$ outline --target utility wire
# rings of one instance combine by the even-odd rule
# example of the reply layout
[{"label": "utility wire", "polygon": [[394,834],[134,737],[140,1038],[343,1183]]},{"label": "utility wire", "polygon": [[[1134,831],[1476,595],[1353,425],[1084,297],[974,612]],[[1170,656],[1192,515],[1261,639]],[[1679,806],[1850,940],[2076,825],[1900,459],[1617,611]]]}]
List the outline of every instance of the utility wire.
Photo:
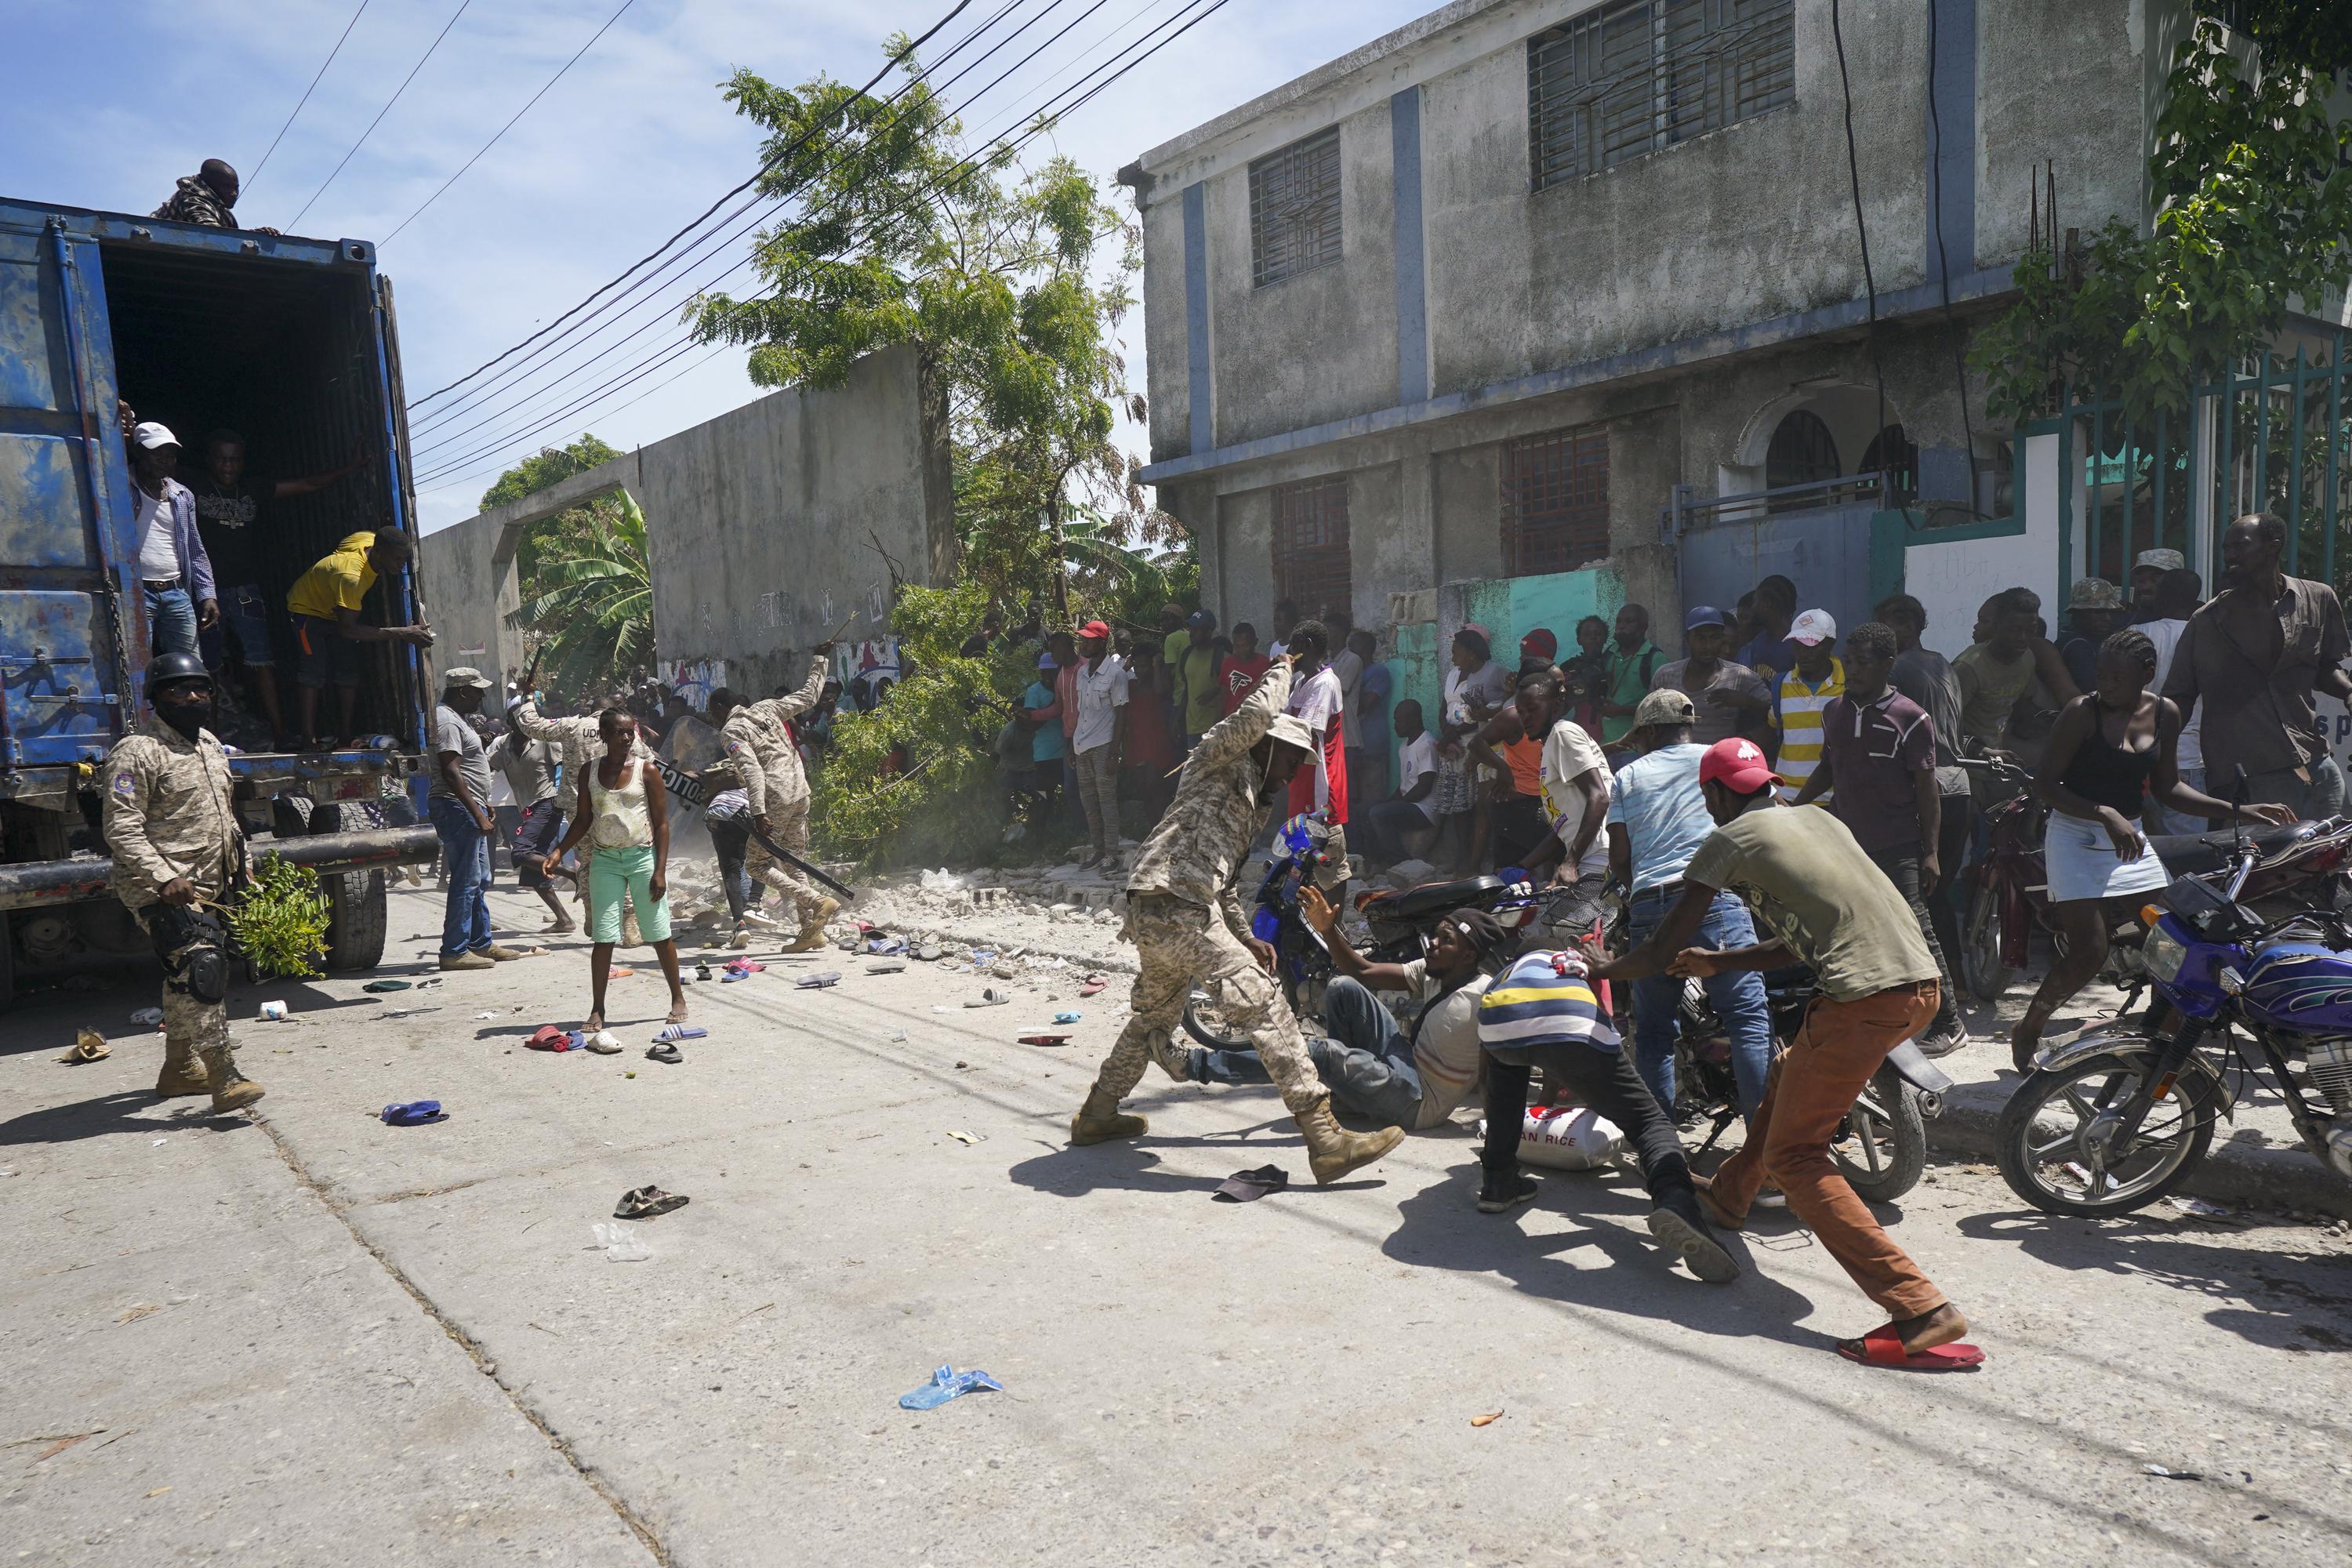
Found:
[{"label": "utility wire", "polygon": [[507,122],[431,195],[377,243],[379,249],[401,232],[459,179],[508,132],[633,5],[635,0],[625,0],[605,22]]},{"label": "utility wire", "polygon": [[1853,121],[1853,101],[1842,35],[1839,0],[1832,0],[1832,34],[1843,96],[1843,121],[1853,201],[1867,298],[1868,325],[1866,337],[1876,383],[1878,438],[1881,442],[1881,460],[1884,464],[1889,455],[1883,443],[1887,426],[1884,369],[1879,342],[1877,301],[1859,181],[1858,154]]},{"label": "utility wire", "polygon": [[286,133],[305,105],[371,1],[362,0],[325,59],[251,174],[241,181],[240,195],[249,193]]},{"label": "utility wire", "polygon": [[[1937,56],[1937,0],[1927,0],[1927,41],[1928,52],[1927,96],[1932,141],[1929,163],[1931,208],[1937,258],[1942,311],[1951,343],[1960,412],[1967,448],[1969,495],[1966,508],[1972,518],[1981,519],[1975,467],[1977,459],[1961,335],[1955,316],[1951,294],[1949,262],[1945,245],[1940,169],[1943,137],[1936,90],[1936,66]],[[2160,538],[2162,521],[2159,518],[2158,527]]]},{"label": "utility wire", "polygon": [[[454,390],[544,335],[664,253],[727,203],[755,184],[801,149],[816,133],[814,127],[761,165],[753,174],[721,195],[692,221],[612,279],[596,289],[549,324],[461,377],[415,400],[408,405],[414,408]],[[971,5],[971,0],[960,0],[951,9],[889,60],[841,107],[845,110],[857,103],[905,58]]]},{"label": "utility wire", "polygon": [[289,228],[299,223],[319,198],[334,181],[400,98],[470,5],[470,0],[461,0],[458,7],[383,108],[319,188],[288,223]]},{"label": "utility wire", "polygon": [[[593,336],[617,323],[618,320],[590,329],[597,318],[622,306],[630,296],[655,288],[663,281],[663,275],[690,264],[706,247],[725,246],[758,226],[768,214],[761,214],[722,237],[717,226],[689,243],[674,257],[612,299],[595,308],[541,347],[533,350],[465,395],[423,417],[411,437],[421,437],[467,411],[469,405],[478,406],[478,400],[529,370],[532,362],[553,353],[560,359],[586,345],[583,342],[558,351],[566,339],[586,331]],[[882,103],[884,110],[892,107],[959,52],[1024,0],[1011,0],[1003,8],[948,48],[939,60],[932,62]],[[790,202],[791,193],[772,198],[759,195],[735,208],[719,220],[721,226],[766,203],[770,214]],[[707,290],[748,264],[748,258],[719,274],[705,279],[677,302]],[[977,59],[932,90],[943,90],[982,63]],[[624,317],[641,309],[648,300],[641,300],[621,310]],[[1048,11],[1063,2],[1049,0]],[[836,160],[831,166],[836,170],[845,160]],[[645,329],[641,327],[630,336],[640,335]]]},{"label": "utility wire", "polygon": [[[444,479],[487,456],[537,436],[597,400],[602,395],[634,383],[661,369],[698,345],[691,328],[686,334],[656,350],[607,381],[541,418],[530,427],[492,437],[472,449],[446,458],[421,478],[421,482]],[[1137,47],[1153,35],[1163,31],[1202,4],[1202,0],[1187,0],[1175,13],[1122,52],[1135,55],[1060,108],[1048,111],[1056,117],[1071,112],[1094,99],[1157,52],[1228,4],[1230,0],[1213,0],[1150,47],[1135,53]],[[1017,151],[1048,127],[1040,121],[1015,139],[967,156],[930,185],[931,193],[943,189],[985,159]],[[787,277],[747,304],[773,298],[800,279]],[[1063,89],[1065,96],[1084,84],[1084,78]],[[863,237],[854,234],[845,237],[843,248]],[[712,353],[722,351],[732,344],[721,343]],[[1117,57],[1104,65],[1116,64]]]}]

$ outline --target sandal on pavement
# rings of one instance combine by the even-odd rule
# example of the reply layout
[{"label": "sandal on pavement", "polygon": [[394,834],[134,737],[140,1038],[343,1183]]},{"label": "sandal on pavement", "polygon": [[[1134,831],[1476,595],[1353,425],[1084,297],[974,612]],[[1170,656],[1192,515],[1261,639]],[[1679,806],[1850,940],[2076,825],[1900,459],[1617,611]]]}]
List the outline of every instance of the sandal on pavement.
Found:
[{"label": "sandal on pavement", "polygon": [[653,1217],[683,1206],[690,1201],[687,1195],[667,1193],[652,1184],[624,1193],[613,1216],[621,1219],[638,1219]]},{"label": "sandal on pavement", "polygon": [[1952,1342],[1906,1353],[1892,1321],[1855,1341],[1841,1341],[1836,1347],[1839,1356],[1862,1365],[1926,1372],[1966,1371],[1981,1365],[1987,1358],[1979,1348],[1965,1342]]},{"label": "sandal on pavement", "polygon": [[671,1065],[682,1064],[684,1058],[675,1043],[663,1042],[654,1045],[645,1053],[648,1058]]},{"label": "sandal on pavement", "polygon": [[995,987],[986,988],[980,998],[967,1000],[964,1006],[971,1008],[1005,1005],[1012,1000],[1010,994]]}]

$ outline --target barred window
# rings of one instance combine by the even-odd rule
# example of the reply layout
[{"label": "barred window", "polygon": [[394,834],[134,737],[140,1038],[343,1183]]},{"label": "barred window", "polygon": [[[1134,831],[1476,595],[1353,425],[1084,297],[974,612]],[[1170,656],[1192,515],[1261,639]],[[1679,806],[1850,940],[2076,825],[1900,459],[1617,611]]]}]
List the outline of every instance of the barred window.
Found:
[{"label": "barred window", "polygon": [[1529,38],[1528,48],[1532,189],[1541,191],[1794,101],[1793,0],[1624,0],[1587,13]]},{"label": "barred window", "polygon": [[1276,597],[1293,600],[1306,618],[1318,617],[1328,607],[1348,607],[1351,602],[1351,571],[1346,479],[1335,479],[1282,486],[1275,490],[1272,548]]},{"label": "barred window", "polygon": [[1336,125],[1251,163],[1249,171],[1254,286],[1265,286],[1341,259],[1339,134]]},{"label": "barred window", "polygon": [[1609,455],[1606,427],[1590,426],[1519,438],[1506,446],[1501,469],[1501,542],[1505,575],[1524,576],[1569,571],[1609,554]]}]

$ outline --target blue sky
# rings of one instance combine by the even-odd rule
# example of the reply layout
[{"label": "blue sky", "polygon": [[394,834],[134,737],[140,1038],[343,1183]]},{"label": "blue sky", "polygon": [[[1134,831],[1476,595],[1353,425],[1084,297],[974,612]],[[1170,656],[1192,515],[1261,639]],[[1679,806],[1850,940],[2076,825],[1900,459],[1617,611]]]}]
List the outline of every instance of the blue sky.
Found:
[{"label": "blue sky", "polygon": [[[458,7],[459,0],[373,0],[266,166],[255,169],[358,5],[353,0],[0,0],[10,47],[9,90],[0,96],[0,187],[9,195],[145,213],[207,155],[226,158],[247,176],[239,218],[310,235],[382,239],[469,156],[617,9],[621,0],[472,0],[404,93],[330,185],[328,178]],[[758,135],[722,101],[715,86],[740,64],[790,83],[819,71],[861,82],[879,66],[882,39],[934,22],[952,0],[639,0],[502,141],[381,252],[398,289],[407,384],[421,393],[471,369],[630,264],[752,171]],[[1143,150],[1422,14],[1434,0],[1234,0],[1066,121],[1054,140],[1103,182]],[[513,448],[488,453],[419,488],[427,529],[463,519],[504,461],[587,427],[625,449],[757,396],[730,349],[647,394],[651,384],[703,359],[700,350]],[[1034,17],[1032,31],[950,92],[956,99],[1070,21],[1071,33],[980,100],[967,127],[991,135],[1023,106],[1173,12],[1182,0],[1108,0],[1080,21],[1094,0],[1018,0],[990,40]],[[663,319],[572,389],[581,392],[674,337],[667,303],[740,254],[740,245],[686,273],[612,335]],[[491,424],[455,452],[562,405],[562,394]],[[1123,332],[1133,384],[1142,386],[1142,323],[1131,316]],[[940,36],[950,40],[1008,2],[978,0]],[[289,220],[325,184],[299,226]]]}]

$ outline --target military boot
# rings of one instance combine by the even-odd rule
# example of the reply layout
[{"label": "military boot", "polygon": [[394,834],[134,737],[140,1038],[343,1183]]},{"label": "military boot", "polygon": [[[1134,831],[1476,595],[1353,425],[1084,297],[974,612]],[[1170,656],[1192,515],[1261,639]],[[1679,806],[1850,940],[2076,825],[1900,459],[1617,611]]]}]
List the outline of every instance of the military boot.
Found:
[{"label": "military boot", "polygon": [[1097,1085],[1091,1087],[1084,1105],[1071,1121],[1071,1144],[1082,1145],[1140,1136],[1148,1131],[1148,1120],[1141,1116],[1120,1113],[1118,1101]]},{"label": "military boot", "polygon": [[820,900],[804,916],[796,940],[783,950],[788,952],[812,951],[824,947],[826,942],[825,926],[841,910],[838,900],[827,897]]},{"label": "military boot", "polygon": [[221,1046],[202,1052],[212,1093],[212,1109],[218,1113],[247,1108],[263,1097],[266,1091],[257,1082],[246,1078],[237,1070],[230,1047]]},{"label": "military boot", "polygon": [[1328,1095],[1294,1118],[1305,1138],[1308,1149],[1310,1168],[1318,1185],[1328,1184],[1352,1171],[1380,1159],[1400,1143],[1404,1136],[1402,1130],[1392,1126],[1370,1134],[1351,1133],[1341,1127],[1333,1113]]},{"label": "military boot", "polygon": [[160,1100],[208,1093],[211,1086],[204,1065],[193,1048],[184,1042],[173,1041],[166,1037],[163,1064],[154,1089]]}]

